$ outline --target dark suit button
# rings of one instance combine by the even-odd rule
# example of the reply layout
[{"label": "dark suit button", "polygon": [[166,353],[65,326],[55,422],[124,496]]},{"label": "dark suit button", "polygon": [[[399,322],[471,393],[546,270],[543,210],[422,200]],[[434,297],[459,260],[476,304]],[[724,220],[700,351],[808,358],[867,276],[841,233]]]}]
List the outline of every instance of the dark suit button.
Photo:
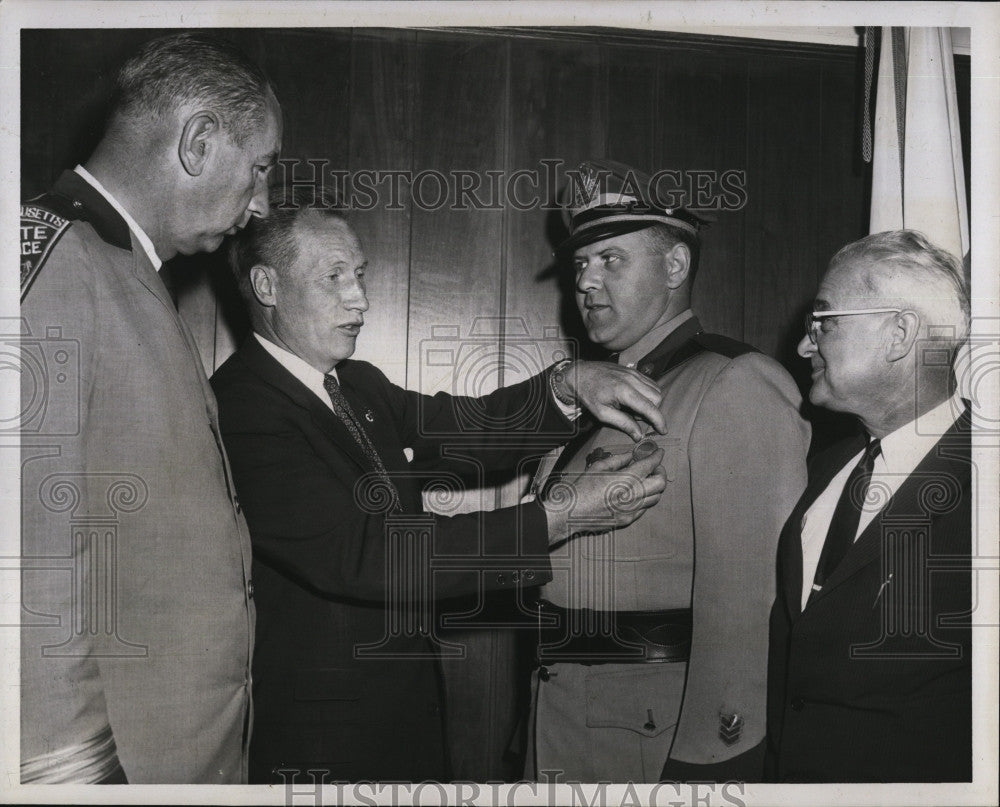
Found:
[{"label": "dark suit button", "polygon": [[805,703],[803,699],[799,698],[793,698],[790,703],[791,709],[796,712],[804,710]]},{"label": "dark suit button", "polygon": [[501,574],[498,574],[496,579],[497,579],[498,584],[503,584],[507,581],[503,573],[499,573]]},{"label": "dark suit button", "polygon": [[542,665],[539,670],[538,676],[541,681],[546,682],[550,679],[550,675],[548,669]]},{"label": "dark suit button", "polygon": [[535,573],[531,570],[529,570],[525,572],[525,579],[530,581],[534,579],[535,575]]},{"label": "dark suit button", "polygon": [[511,579],[513,583],[518,583],[520,580],[520,575],[518,571],[513,571],[511,575]]},{"label": "dark suit button", "polygon": [[248,599],[253,599],[254,595],[254,585],[252,580],[247,580],[246,587],[247,595]]}]

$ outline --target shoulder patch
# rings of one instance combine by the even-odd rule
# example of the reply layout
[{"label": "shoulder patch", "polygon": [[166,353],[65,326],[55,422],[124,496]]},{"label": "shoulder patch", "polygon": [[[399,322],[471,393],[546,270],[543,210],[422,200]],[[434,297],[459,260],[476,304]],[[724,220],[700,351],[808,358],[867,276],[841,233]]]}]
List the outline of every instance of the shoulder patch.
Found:
[{"label": "shoulder patch", "polygon": [[692,338],[707,351],[713,352],[729,358],[733,358],[750,353],[761,353],[758,349],[748,344],[718,334],[700,333]]},{"label": "shoulder patch", "polygon": [[63,234],[74,221],[71,217],[60,214],[51,208],[60,206],[48,204],[49,198],[44,196],[21,205],[20,240],[20,275],[21,301],[23,302],[30,288],[52,250]]}]

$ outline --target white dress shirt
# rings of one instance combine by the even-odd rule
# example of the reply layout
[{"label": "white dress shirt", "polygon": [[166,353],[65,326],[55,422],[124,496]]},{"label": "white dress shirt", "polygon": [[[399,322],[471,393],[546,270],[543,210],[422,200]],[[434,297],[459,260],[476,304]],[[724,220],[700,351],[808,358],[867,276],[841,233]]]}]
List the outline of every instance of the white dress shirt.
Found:
[{"label": "white dress shirt", "polygon": [[103,196],[107,201],[121,216],[141,246],[157,272],[162,268],[162,261],[157,254],[150,238],[125,209],[103,186],[98,180],[94,177],[81,165],[77,165],[74,171]]},{"label": "white dress shirt", "polygon": [[[960,394],[956,392],[951,398],[882,438],[880,442],[881,452],[875,459],[870,486],[879,486],[880,493],[872,503],[866,502],[862,510],[856,540],[864,531],[923,459],[954,424],[965,408]],[[849,476],[862,457],[864,449],[852,457],[805,513],[801,528],[803,566],[801,607],[804,609],[813,587],[813,582],[820,557],[836,506]]]},{"label": "white dress shirt", "polygon": [[[332,411],[334,411],[333,405],[324,385],[324,374],[298,356],[275,344],[255,331],[254,336],[264,348],[271,355],[288,371],[319,398],[324,405]],[[336,370],[332,369],[329,374],[339,381]]]}]

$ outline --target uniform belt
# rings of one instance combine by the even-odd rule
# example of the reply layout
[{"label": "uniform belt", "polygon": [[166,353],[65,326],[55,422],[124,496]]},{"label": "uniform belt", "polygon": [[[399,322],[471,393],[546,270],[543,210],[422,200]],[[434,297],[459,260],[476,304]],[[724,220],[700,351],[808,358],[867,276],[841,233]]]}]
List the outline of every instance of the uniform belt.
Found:
[{"label": "uniform belt", "polygon": [[566,609],[541,599],[538,603],[538,641],[536,661],[540,666],[558,663],[595,664],[610,663],[658,663],[687,661],[690,655],[692,628],[691,608],[650,611],[624,611],[610,612],[587,609]]}]

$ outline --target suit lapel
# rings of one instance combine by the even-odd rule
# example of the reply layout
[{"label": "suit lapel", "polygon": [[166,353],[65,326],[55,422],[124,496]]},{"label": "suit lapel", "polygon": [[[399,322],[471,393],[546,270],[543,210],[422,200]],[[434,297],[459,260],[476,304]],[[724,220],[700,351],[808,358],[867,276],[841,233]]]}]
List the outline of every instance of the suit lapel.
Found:
[{"label": "suit lapel", "polygon": [[[947,483],[942,488],[939,481],[943,478],[954,480],[961,489],[968,486],[970,474],[968,455],[969,414],[967,410],[921,461],[888,502],[864,530],[821,590],[815,597],[817,601],[825,597],[868,565],[881,559],[885,519],[915,518],[935,520],[936,514],[930,513],[920,499],[933,498],[933,492],[926,487],[929,483],[939,490],[948,490]],[[965,440],[965,461],[961,460],[963,436]]]},{"label": "suit lapel", "polygon": [[802,535],[802,522],[809,509],[835,476],[854,455],[864,447],[865,439],[859,436],[842,442],[816,460],[811,469],[810,480],[797,505],[786,523],[784,536],[780,545],[782,574],[782,580],[789,616],[795,619],[801,612],[803,578]]},{"label": "suit lapel", "polygon": [[256,338],[250,333],[239,352],[241,357],[252,371],[271,386],[277,389],[308,414],[315,423],[331,440],[342,453],[350,457],[364,474],[373,470],[363,450],[340,419],[308,388],[266,351]]}]

